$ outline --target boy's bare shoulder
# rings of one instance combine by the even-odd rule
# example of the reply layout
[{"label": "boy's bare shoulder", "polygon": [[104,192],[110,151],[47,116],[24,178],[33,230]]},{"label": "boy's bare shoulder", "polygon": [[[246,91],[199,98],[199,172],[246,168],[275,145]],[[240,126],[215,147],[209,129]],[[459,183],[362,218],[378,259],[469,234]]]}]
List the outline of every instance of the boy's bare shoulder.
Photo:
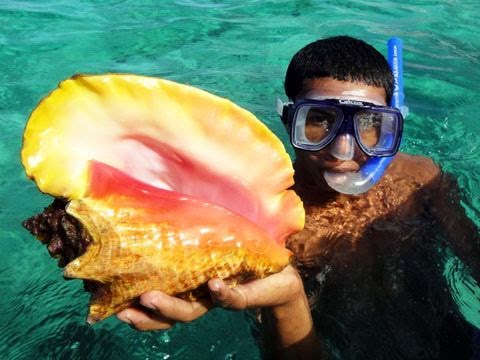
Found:
[{"label": "boy's bare shoulder", "polygon": [[419,184],[426,184],[437,178],[441,173],[441,168],[431,159],[423,156],[404,154],[406,153],[398,153],[389,170],[389,173],[394,176],[396,175],[402,178],[407,178]]}]

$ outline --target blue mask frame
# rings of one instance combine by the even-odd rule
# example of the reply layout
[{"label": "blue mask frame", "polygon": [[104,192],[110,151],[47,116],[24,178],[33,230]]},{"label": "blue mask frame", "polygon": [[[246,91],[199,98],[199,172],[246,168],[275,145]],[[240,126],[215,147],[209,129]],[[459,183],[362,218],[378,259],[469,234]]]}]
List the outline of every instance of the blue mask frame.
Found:
[{"label": "blue mask frame", "polygon": [[[327,147],[338,135],[347,133],[353,136],[361,150],[367,155],[371,157],[379,157],[394,156],[397,152],[400,146],[403,128],[403,117],[400,111],[394,108],[383,106],[379,106],[371,103],[358,101],[348,100],[328,99],[324,100],[306,99],[301,99],[293,103],[285,104],[282,114],[282,120],[286,126],[290,134],[290,141],[295,148],[310,151],[319,151]],[[297,128],[295,124],[299,116],[301,109],[306,107],[310,107],[320,109],[334,109],[336,116],[335,122],[328,135],[322,141],[315,143],[304,141],[299,141],[296,134]],[[362,143],[359,131],[354,121],[354,115],[360,111],[365,112],[371,111],[372,112],[392,115],[395,122],[395,130],[393,134],[388,134],[382,142],[385,146],[378,149],[368,147]]]}]

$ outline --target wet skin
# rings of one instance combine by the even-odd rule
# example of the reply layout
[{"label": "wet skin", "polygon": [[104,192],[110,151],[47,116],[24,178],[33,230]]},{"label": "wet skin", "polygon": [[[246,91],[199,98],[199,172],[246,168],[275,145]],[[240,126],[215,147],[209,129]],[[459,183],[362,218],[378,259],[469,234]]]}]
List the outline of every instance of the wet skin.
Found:
[{"label": "wet skin", "polygon": [[[296,149],[295,176],[295,189],[304,202],[306,213],[306,229],[288,239],[287,246],[293,250],[304,281],[318,331],[333,352],[338,352],[347,359],[352,356],[374,358],[437,358],[455,354],[456,358],[472,356],[470,351],[473,329],[462,317],[448,290],[443,273],[446,248],[452,250],[469,268],[472,275],[478,280],[479,245],[478,231],[464,213],[456,183],[428,158],[403,154],[398,154],[379,183],[365,194],[354,196],[334,193],[323,180],[324,171],[357,171],[367,159],[355,143],[354,158],[348,161],[339,160],[330,154],[330,147],[314,153]],[[385,106],[385,90],[361,84],[337,81],[333,79],[316,79],[305,83],[305,89],[299,97],[333,97],[372,102]]]}]

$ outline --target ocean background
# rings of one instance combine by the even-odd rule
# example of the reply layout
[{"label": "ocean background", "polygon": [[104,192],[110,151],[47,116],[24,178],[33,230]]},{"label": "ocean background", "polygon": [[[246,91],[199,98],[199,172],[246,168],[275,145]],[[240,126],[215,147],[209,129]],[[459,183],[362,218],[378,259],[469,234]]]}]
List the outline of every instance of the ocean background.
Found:
[{"label": "ocean background", "polygon": [[[92,327],[85,324],[88,299],[80,281],[64,281],[61,271],[42,245],[20,226],[22,220],[40,211],[52,201],[49,197],[38,192],[34,184],[26,178],[20,160],[23,129],[31,111],[62,80],[78,73],[99,74],[109,72],[132,73],[164,78],[196,86],[229,99],[252,112],[281,138],[291,154],[291,148],[275,111],[275,98],[283,98],[284,73],[291,57],[304,45],[319,38],[336,35],[349,35],[366,40],[386,55],[386,41],[393,36],[402,37],[404,44],[404,77],[406,100],[410,113],[405,125],[402,151],[431,157],[447,171],[455,175],[464,194],[463,205],[472,220],[480,226],[480,123],[478,114],[480,49],[478,1],[471,1],[318,1],[186,0],[170,1],[91,1],[18,1],[2,0],[0,4],[0,250],[0,359],[259,359],[260,351],[255,339],[256,326],[245,313],[216,309],[191,324],[180,324],[169,331],[140,333],[112,318]],[[458,305],[468,322],[480,327],[480,296],[473,280],[456,272],[445,271]],[[454,257],[447,266],[456,266]]]}]

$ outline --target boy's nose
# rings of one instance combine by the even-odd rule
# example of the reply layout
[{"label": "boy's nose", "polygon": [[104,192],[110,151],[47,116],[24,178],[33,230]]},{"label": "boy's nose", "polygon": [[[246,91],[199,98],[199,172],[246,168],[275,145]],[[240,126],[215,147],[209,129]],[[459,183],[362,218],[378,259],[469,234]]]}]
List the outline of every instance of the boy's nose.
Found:
[{"label": "boy's nose", "polygon": [[354,157],[355,145],[354,139],[352,135],[347,133],[345,133],[337,136],[329,147],[330,153],[335,157],[340,160],[350,160]]}]

